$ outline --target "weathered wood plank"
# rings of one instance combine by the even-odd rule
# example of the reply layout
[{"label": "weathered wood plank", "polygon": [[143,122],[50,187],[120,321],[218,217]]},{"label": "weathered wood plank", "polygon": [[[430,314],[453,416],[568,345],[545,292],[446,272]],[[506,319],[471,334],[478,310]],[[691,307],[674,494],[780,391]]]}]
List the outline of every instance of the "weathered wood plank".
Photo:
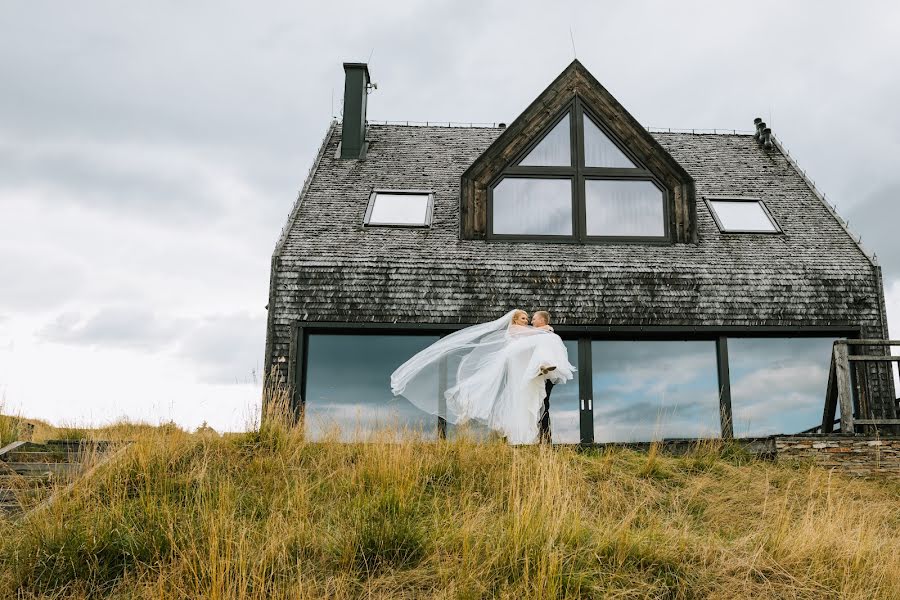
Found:
[{"label": "weathered wood plank", "polygon": [[829,433],[833,432],[834,421],[836,415],[837,397],[836,374],[834,356],[832,356],[827,383],[826,396],[822,424],[822,433]]},{"label": "weathered wood plank", "polygon": [[7,445],[0,449],[0,457],[28,443],[24,441],[16,441]]},{"label": "weathered wood plank", "polygon": [[900,362],[900,355],[849,355],[848,358],[849,361],[883,361]]},{"label": "weathered wood plank", "polygon": [[900,425],[900,419],[858,419],[853,422],[859,425]]},{"label": "weathered wood plank", "polygon": [[14,463],[10,462],[3,465],[20,475],[40,474],[52,473],[55,475],[65,475],[72,474],[78,471],[82,465],[79,463],[50,463],[20,462]]},{"label": "weathered wood plank", "polygon": [[847,359],[848,353],[848,346],[844,343],[839,342],[834,345],[834,361],[836,373],[836,381],[838,393],[838,398],[841,409],[841,433],[854,433],[854,420],[852,400],[852,383],[850,378],[849,363]]}]

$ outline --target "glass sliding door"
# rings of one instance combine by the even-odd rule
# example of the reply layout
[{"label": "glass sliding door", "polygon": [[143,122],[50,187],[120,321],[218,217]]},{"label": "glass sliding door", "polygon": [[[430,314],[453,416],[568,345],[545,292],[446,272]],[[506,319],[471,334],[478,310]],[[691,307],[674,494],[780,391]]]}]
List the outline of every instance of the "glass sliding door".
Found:
[{"label": "glass sliding door", "polygon": [[617,341],[595,340],[590,343],[590,361],[593,398],[593,442],[630,442],[677,438],[721,437],[721,430],[715,341]]},{"label": "glass sliding door", "polygon": [[[403,398],[393,396],[390,387],[390,374],[401,364],[417,352],[438,340],[438,335],[325,334],[311,333],[307,337],[304,426],[310,439],[321,439],[328,431],[334,431],[340,439],[347,441],[367,439],[376,429],[387,428],[420,432],[429,438],[437,438],[438,418],[422,411]],[[439,382],[435,381],[436,394]]]},{"label": "glass sliding door", "polygon": [[753,437],[781,433],[796,433],[821,425],[834,338],[729,338],[728,343],[734,437]]},{"label": "glass sliding door", "polygon": [[[579,375],[577,371],[572,379],[564,384],[553,385],[550,396],[550,422],[552,443],[578,444],[581,440],[580,433],[579,400],[580,396]],[[568,355],[569,361],[572,365],[579,366],[578,344],[577,340],[564,340]]]}]

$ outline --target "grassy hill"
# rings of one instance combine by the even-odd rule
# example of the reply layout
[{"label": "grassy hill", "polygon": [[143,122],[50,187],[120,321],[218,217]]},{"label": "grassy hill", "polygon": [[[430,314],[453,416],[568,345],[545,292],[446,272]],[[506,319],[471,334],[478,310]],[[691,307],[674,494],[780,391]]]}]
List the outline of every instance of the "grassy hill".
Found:
[{"label": "grassy hill", "polygon": [[305,443],[299,431],[273,422],[257,431],[224,437],[208,432],[190,434],[173,427],[111,429],[104,436],[134,438],[133,444],[78,483],[70,495],[18,522],[0,522],[0,597],[9,598],[599,598],[900,598],[900,483],[855,480],[810,466],[755,461],[735,448],[705,446],[681,458],[627,451],[581,452],[566,448],[510,447],[500,442],[476,443],[464,437],[444,443],[392,439],[389,433],[369,444]]}]

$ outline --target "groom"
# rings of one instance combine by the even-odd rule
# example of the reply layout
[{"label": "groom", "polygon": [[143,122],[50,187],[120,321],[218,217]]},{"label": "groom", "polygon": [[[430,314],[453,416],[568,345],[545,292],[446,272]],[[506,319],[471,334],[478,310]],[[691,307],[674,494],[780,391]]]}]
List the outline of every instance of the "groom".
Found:
[{"label": "groom", "polygon": [[[545,382],[546,397],[545,395],[542,415],[539,421],[539,438],[541,443],[551,443],[549,404],[551,391],[554,385],[548,378]],[[533,312],[531,323],[533,327],[542,329],[553,332],[553,328],[549,325],[550,319],[550,313],[546,311],[541,310]]]}]

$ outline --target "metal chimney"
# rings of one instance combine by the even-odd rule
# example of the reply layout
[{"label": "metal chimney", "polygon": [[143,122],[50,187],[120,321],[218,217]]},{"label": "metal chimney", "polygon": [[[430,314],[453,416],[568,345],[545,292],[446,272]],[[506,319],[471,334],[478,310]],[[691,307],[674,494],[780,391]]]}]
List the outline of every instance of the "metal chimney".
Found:
[{"label": "metal chimney", "polygon": [[365,135],[366,131],[366,101],[370,79],[367,64],[363,63],[344,63],[345,83],[340,158],[345,159],[360,159],[365,157],[366,149]]}]

